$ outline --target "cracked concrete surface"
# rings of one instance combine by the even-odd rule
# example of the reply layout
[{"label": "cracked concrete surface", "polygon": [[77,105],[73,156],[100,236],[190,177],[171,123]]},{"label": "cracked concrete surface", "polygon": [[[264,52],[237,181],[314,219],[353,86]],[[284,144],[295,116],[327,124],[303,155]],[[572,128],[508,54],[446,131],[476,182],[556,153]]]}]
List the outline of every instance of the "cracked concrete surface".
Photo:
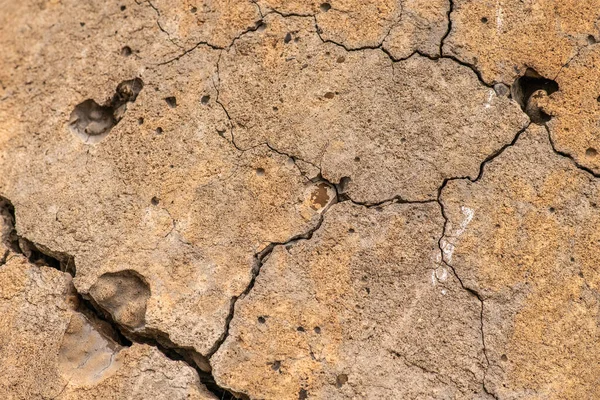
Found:
[{"label": "cracked concrete surface", "polygon": [[0,331],[0,397],[11,399],[363,399],[429,398],[434,399],[593,399],[599,397],[597,232],[599,163],[598,2],[433,0],[329,1],[256,0],[79,2],[72,0],[0,1]]}]

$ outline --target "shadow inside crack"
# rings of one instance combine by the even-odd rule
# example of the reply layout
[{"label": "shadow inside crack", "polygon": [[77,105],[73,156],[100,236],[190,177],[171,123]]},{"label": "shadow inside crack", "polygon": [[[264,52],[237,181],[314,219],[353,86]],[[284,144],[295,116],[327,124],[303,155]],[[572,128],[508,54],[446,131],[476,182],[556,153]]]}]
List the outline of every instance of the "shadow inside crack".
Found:
[{"label": "shadow inside crack", "polygon": [[530,118],[533,123],[539,124],[543,124],[551,119],[551,115],[544,112],[540,104],[541,100],[559,90],[559,86],[557,82],[553,80],[544,77],[538,73],[534,69],[528,68],[523,76],[516,79],[511,88],[511,97],[520,105],[522,109]]}]

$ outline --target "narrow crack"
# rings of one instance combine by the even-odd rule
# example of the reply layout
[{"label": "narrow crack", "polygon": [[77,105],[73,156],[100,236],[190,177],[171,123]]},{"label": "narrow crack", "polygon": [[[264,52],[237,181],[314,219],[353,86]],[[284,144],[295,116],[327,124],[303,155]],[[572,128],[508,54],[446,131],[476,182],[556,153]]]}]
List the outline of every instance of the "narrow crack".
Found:
[{"label": "narrow crack", "polygon": [[445,33],[440,41],[439,52],[440,56],[444,55],[443,54],[443,49],[444,43],[447,38],[450,34],[452,30],[452,23],[451,14],[453,13],[454,9],[454,2],[453,0],[449,0],[449,8],[447,14],[448,25],[446,33]]},{"label": "narrow crack", "polygon": [[446,212],[442,199],[442,193],[450,181],[459,180],[468,180],[474,183],[478,181],[483,177],[485,166],[503,153],[508,148],[514,146],[524,132],[528,129],[532,122],[517,132],[512,141],[491,154],[480,164],[479,173],[476,178],[464,177],[458,177],[446,178],[440,187],[438,188],[437,199],[444,221],[442,233],[438,241],[438,246],[440,253],[440,262],[451,270],[462,288],[470,294],[477,298],[481,305],[479,316],[480,320],[480,327],[482,347],[486,365],[483,371],[482,387],[485,393],[497,399],[495,394],[488,389],[486,382],[487,373],[490,366],[490,362],[488,356],[485,336],[484,317],[485,304],[483,296],[476,290],[465,285],[463,281],[453,265],[450,264],[445,258],[444,241],[447,236],[449,219]]}]

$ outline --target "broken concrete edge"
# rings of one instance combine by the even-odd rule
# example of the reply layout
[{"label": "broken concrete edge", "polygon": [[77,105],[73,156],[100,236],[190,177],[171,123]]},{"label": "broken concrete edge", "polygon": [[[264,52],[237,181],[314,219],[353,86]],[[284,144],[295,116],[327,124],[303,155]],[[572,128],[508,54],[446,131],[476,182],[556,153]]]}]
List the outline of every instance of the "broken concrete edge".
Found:
[{"label": "broken concrete edge", "polygon": [[[474,179],[467,177],[463,177],[447,178],[439,188],[436,202],[439,204],[442,215],[444,219],[444,224],[441,235],[438,242],[441,263],[449,268],[460,284],[463,289],[478,299],[481,305],[480,318],[481,339],[482,343],[483,353],[487,365],[484,371],[482,386],[485,393],[496,399],[500,398],[486,386],[486,377],[490,364],[487,352],[484,323],[485,297],[474,288],[465,285],[455,268],[447,258],[445,248],[449,242],[445,242],[448,232],[448,227],[449,219],[446,213],[444,203],[442,199],[442,193],[450,181],[461,180],[467,180],[473,183],[478,182],[483,176],[486,165],[492,162],[503,153],[506,149],[515,145],[521,136],[529,127],[533,123],[529,123],[527,127],[518,132],[511,143],[506,145],[498,151],[487,158],[480,166],[480,174]],[[600,174],[595,173],[594,171],[578,163],[573,156],[557,149],[552,138],[551,132],[546,123],[542,124],[547,133],[550,145],[553,152],[560,157],[568,159],[576,168],[586,172],[594,178],[600,178]]]}]

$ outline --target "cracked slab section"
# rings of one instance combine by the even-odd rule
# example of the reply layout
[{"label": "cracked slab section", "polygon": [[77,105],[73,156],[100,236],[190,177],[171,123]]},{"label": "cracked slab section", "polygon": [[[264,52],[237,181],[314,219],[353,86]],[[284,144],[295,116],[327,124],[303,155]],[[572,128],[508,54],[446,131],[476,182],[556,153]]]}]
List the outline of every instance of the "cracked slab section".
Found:
[{"label": "cracked slab section", "polygon": [[598,122],[600,118],[600,82],[598,81],[597,66],[600,61],[600,45],[591,45],[580,52],[556,77],[556,82],[560,86],[560,90],[545,98],[539,103],[544,112],[554,117],[547,123],[553,142],[557,150],[569,154],[579,164],[600,175],[600,157],[598,153],[600,149],[600,126]]},{"label": "cracked slab section", "polygon": [[147,0],[147,4],[155,10],[158,25],[168,38],[178,45],[186,49],[190,49],[200,43],[205,43],[213,47],[226,48],[238,37],[250,29],[255,29],[260,22],[261,18],[260,12],[256,4],[250,0],[212,0],[206,1],[174,0]]},{"label": "cracked slab section", "polygon": [[[50,118],[35,110],[25,121],[15,117],[0,123],[1,138],[7,140],[0,148],[0,192],[15,203],[18,233],[42,248],[74,257],[77,271],[74,283],[81,295],[89,296],[119,323],[140,335],[163,338],[162,344],[192,349],[206,357],[223,335],[233,299],[241,294],[250,283],[257,260],[255,256],[272,243],[282,243],[308,231],[317,225],[324,210],[336,200],[335,190],[325,183],[307,179],[293,160],[264,146],[239,152],[227,138],[228,121],[224,110],[217,102],[217,51],[202,47],[169,64],[144,71],[140,76],[144,86],[118,123],[100,143],[85,144],[69,130],[69,113],[88,96],[71,95],[54,104],[51,95],[38,99],[41,107],[56,107],[56,113]],[[72,81],[73,92],[85,92],[89,77]],[[106,72],[113,78],[106,88],[114,95],[119,73]],[[129,281],[106,279],[131,273]]]},{"label": "cracked slab section", "polygon": [[[355,201],[376,203],[398,195],[407,200],[436,199],[438,188],[445,178],[457,176],[477,177],[481,162],[511,140],[529,122],[516,103],[484,86],[470,69],[448,59],[432,60],[417,55],[402,62],[392,63],[386,54],[378,50],[348,52],[336,45],[321,42],[308,18],[270,16],[266,20],[266,29],[245,35],[221,57],[219,65],[219,100],[227,111],[233,125],[233,139],[239,148],[249,148],[265,142],[278,150],[320,167],[323,176],[332,182],[344,182],[345,190]],[[286,42],[285,37],[288,32],[294,32],[292,41]]]},{"label": "cracked slab section", "polygon": [[156,349],[146,345],[120,346],[110,336],[108,327],[77,311],[78,299],[69,275],[48,267],[39,267],[29,264],[23,256],[14,255],[0,269],[0,384],[0,397],[10,399],[83,399],[116,398],[145,399],[149,398],[210,400],[215,398],[200,383],[195,371],[182,362],[171,361]]},{"label": "cracked slab section", "polygon": [[518,399],[542,398],[561,399],[595,398],[600,396],[599,385],[600,367],[597,360],[600,332],[598,321],[600,307],[598,295],[598,236],[600,184],[592,175],[576,167],[571,160],[554,153],[545,128],[533,125],[515,144],[486,166],[483,177],[475,183],[464,180],[451,181],[443,191],[441,198],[448,221],[445,238],[441,242],[445,260],[453,266],[465,285],[478,292],[484,301],[483,323],[487,357],[490,363],[486,376],[486,386],[497,398]]},{"label": "cracked slab section", "polygon": [[252,291],[237,303],[228,338],[211,360],[216,380],[220,385],[255,398],[283,399],[314,398],[333,399],[366,398],[474,398],[480,393],[483,376],[483,357],[480,328],[480,301],[461,287],[450,271],[440,267],[438,241],[443,220],[437,203],[413,205],[394,204],[378,209],[340,203],[332,207],[324,217],[324,222],[311,239],[276,247],[263,266]]},{"label": "cracked slab section", "polygon": [[489,83],[502,82],[510,85],[518,76],[523,75],[527,68],[532,68],[545,77],[553,79],[565,64],[583,47],[600,39],[600,0],[568,1],[540,0],[453,0],[453,10],[451,14],[452,30],[444,42],[443,51],[445,55],[452,55],[463,61],[472,65],[480,72],[484,80]]},{"label": "cracked slab section", "polygon": [[390,0],[370,2],[351,0],[311,1],[263,0],[258,2],[265,13],[274,10],[284,15],[312,15],[315,19],[323,39],[337,43],[349,49],[371,48],[381,46],[396,59],[405,58],[417,51],[433,56],[439,55],[440,43],[448,28],[447,12],[450,6],[448,0]]}]

